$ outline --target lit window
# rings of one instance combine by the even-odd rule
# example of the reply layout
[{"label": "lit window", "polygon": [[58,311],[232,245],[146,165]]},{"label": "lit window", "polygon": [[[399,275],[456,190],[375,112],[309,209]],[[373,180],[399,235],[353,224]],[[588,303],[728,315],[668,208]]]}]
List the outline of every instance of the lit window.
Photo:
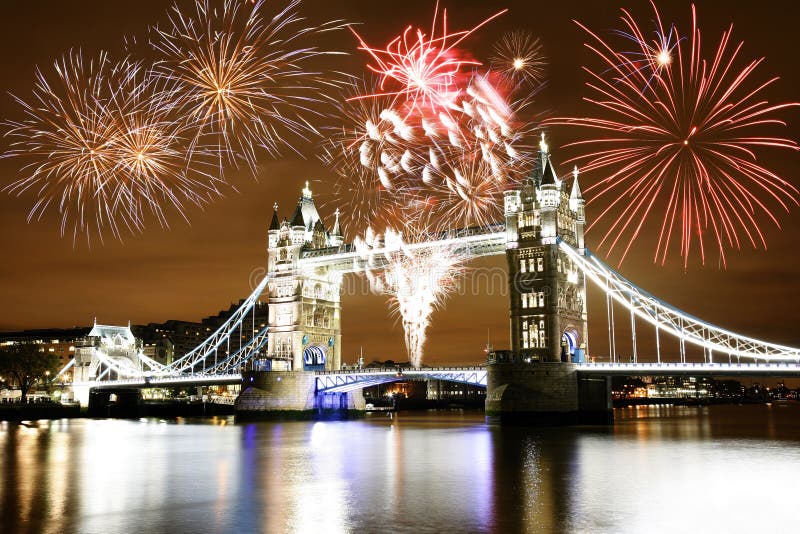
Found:
[{"label": "lit window", "polygon": [[526,294],[522,294],[521,297],[521,301],[523,309],[528,307],[528,295]]},{"label": "lit window", "polygon": [[526,261],[523,259],[521,259],[520,262],[520,271],[521,273],[525,273],[526,271]]},{"label": "lit window", "polygon": [[534,272],[535,271],[534,264],[534,260],[535,259],[531,258],[529,260],[529,270],[530,272]]},{"label": "lit window", "polygon": [[562,262],[561,258],[558,258],[557,263],[557,268],[558,272],[562,272]]},{"label": "lit window", "polygon": [[542,272],[544,271],[543,258],[544,257],[538,257],[537,260],[537,267],[538,271]]},{"label": "lit window", "polygon": [[544,307],[544,292],[540,292],[539,294],[538,292],[538,306],[540,307]]}]

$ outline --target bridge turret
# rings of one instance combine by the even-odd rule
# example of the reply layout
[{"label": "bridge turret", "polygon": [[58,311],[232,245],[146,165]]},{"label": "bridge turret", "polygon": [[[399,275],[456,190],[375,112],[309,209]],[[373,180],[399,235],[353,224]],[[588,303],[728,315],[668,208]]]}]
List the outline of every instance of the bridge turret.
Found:
[{"label": "bridge turret", "polygon": [[270,225],[268,231],[268,248],[271,249],[275,248],[277,245],[280,229],[280,225],[278,211],[278,205],[276,201],[273,206],[274,209]]},{"label": "bridge turret", "polygon": [[558,232],[557,226],[558,222],[557,212],[560,204],[561,182],[557,177],[554,169],[549,157],[549,149],[542,133],[542,139],[540,143],[540,158],[542,162],[542,174],[539,182],[540,186],[538,193],[541,217],[541,234],[542,238],[552,238],[556,236]]},{"label": "bridge turret", "polygon": [[335,222],[330,234],[329,238],[330,246],[338,247],[342,245],[344,240],[341,230],[340,225],[340,210],[337,208],[335,212]]},{"label": "bridge turret", "polygon": [[580,189],[578,180],[579,172],[576,164],[573,170],[573,183],[569,203],[570,208],[575,215],[575,232],[576,248],[581,252],[583,252],[585,245],[584,239],[585,225],[586,220],[585,215],[585,202]]}]

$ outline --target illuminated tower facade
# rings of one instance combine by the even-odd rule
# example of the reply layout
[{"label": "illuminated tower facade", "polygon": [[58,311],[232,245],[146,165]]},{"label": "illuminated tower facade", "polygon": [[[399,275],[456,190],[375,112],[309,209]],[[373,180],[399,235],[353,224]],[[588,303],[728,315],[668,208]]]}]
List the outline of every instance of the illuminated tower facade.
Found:
[{"label": "illuminated tower facade", "polygon": [[511,348],[515,356],[521,360],[551,362],[581,360],[588,344],[585,274],[559,249],[559,239],[584,253],[585,208],[578,182],[577,167],[573,172],[571,189],[558,177],[543,133],[537,167],[529,178],[524,180],[520,189],[506,192],[504,208],[507,232],[507,259],[509,268]]},{"label": "illuminated tower facade", "polygon": [[328,266],[304,268],[300,259],[315,254],[330,253],[342,245],[343,239],[340,229],[338,209],[332,231],[327,231],[316,208],[311,191],[306,183],[291,219],[280,220],[276,203],[268,233],[268,258],[267,271],[272,280],[268,283],[269,327],[267,355],[271,370],[338,370],[341,364],[341,274]]}]

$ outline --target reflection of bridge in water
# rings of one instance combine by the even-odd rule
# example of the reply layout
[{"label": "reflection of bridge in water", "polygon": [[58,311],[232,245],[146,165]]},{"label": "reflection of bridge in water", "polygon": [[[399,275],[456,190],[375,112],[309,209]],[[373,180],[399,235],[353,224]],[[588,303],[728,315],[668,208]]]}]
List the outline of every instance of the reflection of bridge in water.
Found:
[{"label": "reflection of bridge in water", "polygon": [[[90,362],[74,366],[75,388],[85,400],[89,390],[242,383],[239,408],[248,411],[310,410],[317,408],[363,408],[362,387],[400,380],[434,378],[488,387],[486,405],[488,413],[606,414],[610,407],[610,375],[761,375],[800,376],[800,350],[743,336],[703,321],[672,306],[635,285],[588,251],[584,244],[585,213],[576,170],[570,190],[558,177],[544,145],[537,171],[516,190],[505,192],[504,223],[441,233],[428,241],[407,245],[411,249],[453,247],[467,258],[503,254],[507,257],[510,303],[510,350],[491,355],[486,367],[386,370],[343,370],[341,358],[341,289],[343,275],[382,267],[401,250],[377,247],[364,253],[343,242],[338,214],[331,230],[327,231],[306,186],[291,218],[280,220],[276,205],[269,229],[267,275],[226,322],[190,352],[163,366],[133,351],[127,361],[109,353],[113,344],[106,340],[94,347]],[[604,342],[610,356],[602,363],[591,363],[585,279],[589,278],[606,300],[605,312],[592,315],[606,318],[608,337]],[[243,323],[263,295],[269,301],[269,323],[263,330],[243,332]],[[639,361],[642,324],[654,331],[653,362]],[[621,323],[626,323],[625,347],[631,346],[630,362],[617,361],[617,332]],[[687,345],[703,350],[703,363],[687,361]],[[668,338],[677,342],[678,351],[671,361],[663,349]]]}]

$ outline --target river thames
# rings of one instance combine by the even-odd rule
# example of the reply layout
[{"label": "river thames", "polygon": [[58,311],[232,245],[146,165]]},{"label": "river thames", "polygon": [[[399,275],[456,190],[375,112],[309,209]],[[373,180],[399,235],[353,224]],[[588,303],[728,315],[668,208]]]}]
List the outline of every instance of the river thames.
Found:
[{"label": "river thames", "polygon": [[0,424],[0,524],[3,532],[70,532],[93,533],[140,532],[692,532],[797,532],[800,473],[800,405],[778,406],[647,407],[617,409],[614,428],[510,428],[487,424],[481,412],[402,412],[393,416],[370,414],[363,420],[340,422],[233,423],[232,418],[160,420],[66,420]]}]

